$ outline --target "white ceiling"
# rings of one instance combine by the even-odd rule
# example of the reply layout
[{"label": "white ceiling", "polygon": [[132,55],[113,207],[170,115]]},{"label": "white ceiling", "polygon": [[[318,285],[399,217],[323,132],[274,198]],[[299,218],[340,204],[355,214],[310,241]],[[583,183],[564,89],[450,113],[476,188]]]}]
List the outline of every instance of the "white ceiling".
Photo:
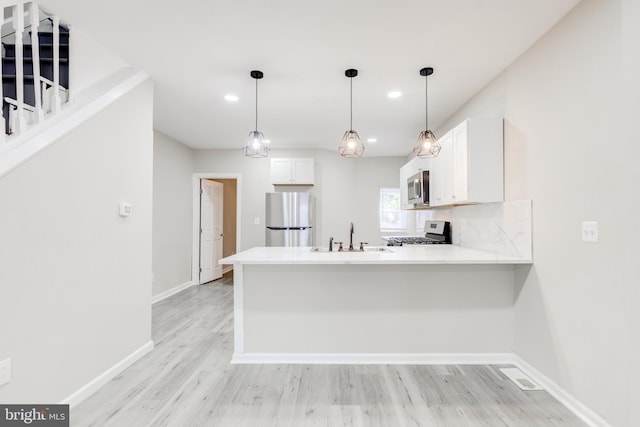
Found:
[{"label": "white ceiling", "polygon": [[[436,70],[429,78],[429,127],[434,129],[545,33],[580,0],[403,0],[394,2],[382,0],[325,0],[321,1],[283,0],[115,0],[98,2],[91,0],[40,0],[41,4],[133,65],[146,71],[155,81],[155,128],[193,148],[240,148],[248,132],[254,129],[255,81],[248,75],[251,69],[263,70],[265,76],[259,83],[259,128],[272,142],[272,148],[324,148],[334,150],[349,125],[349,79],[344,76],[344,69],[357,68],[360,75],[353,80],[354,111],[353,126],[364,140],[375,136],[377,143],[366,143],[365,156],[407,155],[424,124],[424,80],[418,69],[429,65]],[[239,101],[231,104],[222,98],[228,93],[239,95]],[[397,99],[386,98],[389,91],[400,90],[404,95]]]}]

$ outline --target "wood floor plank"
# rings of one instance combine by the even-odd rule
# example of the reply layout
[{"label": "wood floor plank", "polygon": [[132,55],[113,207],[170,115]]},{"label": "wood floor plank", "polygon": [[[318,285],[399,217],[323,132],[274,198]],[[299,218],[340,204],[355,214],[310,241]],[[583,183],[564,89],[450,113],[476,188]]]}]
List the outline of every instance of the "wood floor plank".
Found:
[{"label": "wood floor plank", "polygon": [[438,427],[443,426],[532,427],[536,426],[581,427],[586,425],[545,391],[522,391],[499,371],[500,366],[418,365],[230,365],[233,348],[233,298],[232,275],[226,275],[223,279],[204,285],[192,287],[153,305],[153,330],[154,350],[71,410],[71,426],[155,426],[276,427],[329,426],[370,427],[377,426]]}]

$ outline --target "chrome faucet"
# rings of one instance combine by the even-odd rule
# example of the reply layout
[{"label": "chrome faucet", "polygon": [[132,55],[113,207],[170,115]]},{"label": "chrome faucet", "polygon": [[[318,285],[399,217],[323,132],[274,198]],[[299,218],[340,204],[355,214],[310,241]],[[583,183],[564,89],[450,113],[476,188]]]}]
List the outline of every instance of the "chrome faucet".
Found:
[{"label": "chrome faucet", "polygon": [[330,237],[329,242],[329,252],[332,252],[333,250],[333,242],[334,238],[332,237]]},{"label": "chrome faucet", "polygon": [[352,221],[350,224],[350,238],[349,251],[353,251],[354,250],[353,243],[354,225]]}]

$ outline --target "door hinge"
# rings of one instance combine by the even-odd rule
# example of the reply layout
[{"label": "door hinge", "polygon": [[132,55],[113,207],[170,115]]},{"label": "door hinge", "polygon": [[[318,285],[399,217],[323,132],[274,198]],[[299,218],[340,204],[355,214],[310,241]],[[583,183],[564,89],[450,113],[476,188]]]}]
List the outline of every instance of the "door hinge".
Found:
[{"label": "door hinge", "polygon": [[204,194],[202,193],[204,192],[202,188],[200,190],[200,194]]},{"label": "door hinge", "polygon": [[199,271],[201,274],[203,270],[201,267]]}]

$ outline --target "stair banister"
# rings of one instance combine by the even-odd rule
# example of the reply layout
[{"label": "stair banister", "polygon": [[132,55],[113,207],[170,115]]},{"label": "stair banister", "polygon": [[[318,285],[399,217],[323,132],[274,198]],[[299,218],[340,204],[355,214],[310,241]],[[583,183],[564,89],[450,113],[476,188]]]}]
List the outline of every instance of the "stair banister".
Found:
[{"label": "stair banister", "polygon": [[24,112],[24,56],[23,47],[24,21],[24,3],[19,3],[13,6],[13,26],[15,33],[15,55],[16,77],[16,94],[17,112],[16,125],[18,133],[22,133],[26,128],[26,118]]},{"label": "stair banister", "polygon": [[31,36],[32,50],[32,58],[34,82],[35,115],[35,123],[41,123],[44,118],[44,113],[42,107],[42,99],[41,86],[36,79],[41,75],[40,68],[39,28],[40,23],[38,2],[32,1],[30,4]]}]

